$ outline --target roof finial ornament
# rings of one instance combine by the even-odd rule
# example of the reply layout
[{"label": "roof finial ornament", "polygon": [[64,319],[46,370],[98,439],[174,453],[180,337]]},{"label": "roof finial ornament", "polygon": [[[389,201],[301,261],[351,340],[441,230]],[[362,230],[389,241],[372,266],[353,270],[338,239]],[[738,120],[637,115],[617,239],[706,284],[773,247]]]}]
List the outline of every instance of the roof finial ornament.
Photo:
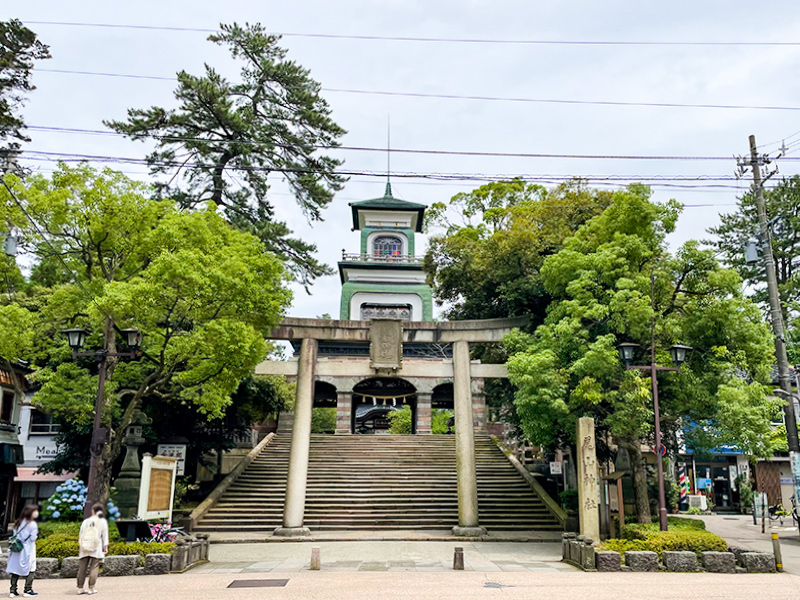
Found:
[{"label": "roof finial ornament", "polygon": [[391,139],[390,135],[391,127],[390,115],[387,115],[387,180],[385,192],[385,197],[392,197],[391,182],[390,183],[391,165]]}]

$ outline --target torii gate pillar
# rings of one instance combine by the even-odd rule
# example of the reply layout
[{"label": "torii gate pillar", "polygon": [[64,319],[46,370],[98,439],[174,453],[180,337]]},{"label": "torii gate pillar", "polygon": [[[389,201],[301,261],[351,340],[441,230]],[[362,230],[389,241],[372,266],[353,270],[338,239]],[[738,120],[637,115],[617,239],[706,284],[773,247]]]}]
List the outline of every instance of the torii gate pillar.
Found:
[{"label": "torii gate pillar", "polygon": [[454,389],[454,404],[457,476],[459,525],[453,528],[453,535],[475,537],[485,535],[486,530],[479,526],[478,511],[477,477],[475,461],[473,418],[473,406],[471,385],[469,341],[460,340],[453,342]]}]

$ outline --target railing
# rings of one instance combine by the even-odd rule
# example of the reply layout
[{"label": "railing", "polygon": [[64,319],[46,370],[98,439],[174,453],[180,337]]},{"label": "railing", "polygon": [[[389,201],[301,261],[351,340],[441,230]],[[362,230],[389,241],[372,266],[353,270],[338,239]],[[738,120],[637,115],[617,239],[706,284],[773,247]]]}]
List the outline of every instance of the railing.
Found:
[{"label": "railing", "polygon": [[251,428],[244,431],[233,433],[230,437],[231,441],[235,444],[237,448],[254,448],[258,442],[258,432],[254,429]]},{"label": "railing", "polygon": [[362,254],[342,253],[342,262],[363,262],[380,263],[403,264],[409,264],[418,265],[422,263],[424,257],[420,256],[393,254]]}]

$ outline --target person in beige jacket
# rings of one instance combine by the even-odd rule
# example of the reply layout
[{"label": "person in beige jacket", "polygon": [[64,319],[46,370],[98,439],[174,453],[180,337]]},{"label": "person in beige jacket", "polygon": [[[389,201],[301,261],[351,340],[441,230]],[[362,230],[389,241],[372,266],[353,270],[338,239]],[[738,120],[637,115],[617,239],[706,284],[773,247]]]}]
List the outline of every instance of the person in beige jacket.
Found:
[{"label": "person in beige jacket", "polygon": [[[84,520],[81,526],[79,538],[79,564],[77,576],[77,582],[78,594],[96,594],[95,584],[99,573],[99,567],[108,550],[109,539],[108,524],[104,516],[104,506],[97,502],[92,508],[92,516]],[[84,589],[88,572],[89,590]]]}]

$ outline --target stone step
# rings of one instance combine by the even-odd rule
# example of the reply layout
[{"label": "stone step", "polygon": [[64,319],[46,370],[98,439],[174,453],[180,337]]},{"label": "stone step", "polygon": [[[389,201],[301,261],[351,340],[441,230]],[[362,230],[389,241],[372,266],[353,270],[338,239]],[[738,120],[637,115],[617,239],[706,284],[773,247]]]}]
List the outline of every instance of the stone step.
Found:
[{"label": "stone step", "polygon": [[[450,512],[444,513],[366,513],[362,514],[346,513],[306,513],[303,521],[335,524],[340,523],[372,523],[397,524],[403,523],[412,524],[429,524],[433,522],[458,522],[457,513]],[[269,522],[282,521],[282,512],[274,512],[247,518],[239,514],[217,513],[210,515],[204,519],[204,525],[220,525],[226,522],[236,522],[253,525]],[[494,523],[526,523],[530,524],[549,523],[554,522],[545,515],[507,515],[480,512],[479,520]]]},{"label": "stone step", "polygon": [[[339,525],[327,524],[323,526],[308,523],[304,524],[312,531],[406,531],[442,529],[442,536],[450,535],[449,530],[457,523],[451,522],[443,525],[433,526],[427,524],[417,525],[353,524]],[[210,533],[242,532],[269,535],[273,530],[281,525],[280,520],[260,525],[251,526],[247,525],[204,525],[199,531]],[[492,527],[505,531],[561,531],[562,529],[559,525],[550,523],[544,524],[501,524],[497,527],[488,522],[487,527]]]},{"label": "stone step", "polygon": [[[306,500],[305,525],[312,529],[337,530],[448,529],[458,523],[457,483],[454,436],[338,436],[312,435]],[[291,444],[290,435],[280,434],[240,476],[199,524],[199,531],[270,531],[281,524]],[[475,441],[478,488],[479,516],[482,525],[499,529],[522,530],[558,530],[559,526],[540,499],[487,435],[478,433]]]}]

